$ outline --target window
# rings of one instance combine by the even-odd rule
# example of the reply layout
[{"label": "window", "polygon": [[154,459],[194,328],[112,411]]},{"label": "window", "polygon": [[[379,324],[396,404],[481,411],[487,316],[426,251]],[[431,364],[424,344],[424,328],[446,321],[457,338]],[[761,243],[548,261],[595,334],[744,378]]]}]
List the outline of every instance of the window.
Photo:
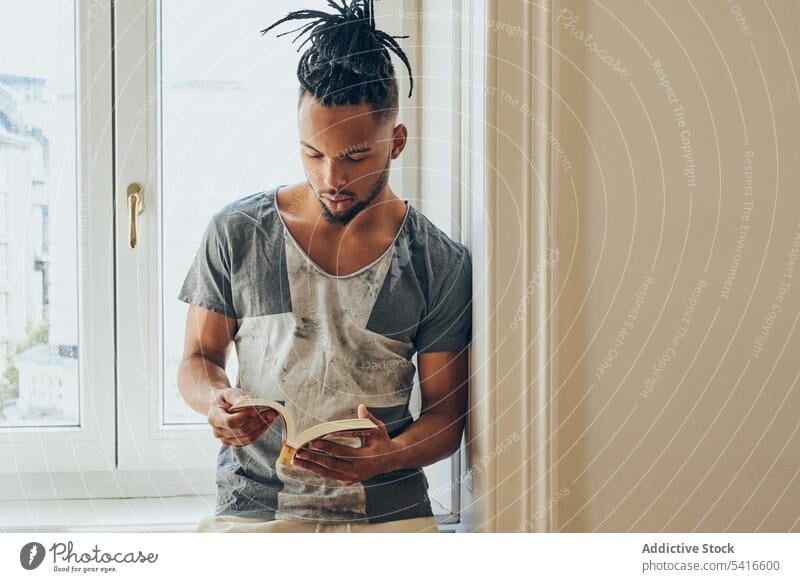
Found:
[{"label": "window", "polygon": [[[206,422],[181,399],[176,386],[177,368],[182,354],[187,305],[175,300],[204,230],[213,213],[235,199],[283,183],[303,180],[303,171],[297,151],[296,104],[296,67],[299,54],[284,38],[264,37],[257,31],[285,14],[289,8],[286,3],[238,2],[237,9],[220,12],[218,1],[204,0],[192,4],[191,14],[180,0],[162,0],[160,18],[160,79],[161,129],[160,190],[163,194],[162,261],[164,338],[162,388],[163,422],[168,425]],[[234,349],[226,371],[235,380],[238,366]],[[327,9],[325,0],[305,2],[310,9]]]},{"label": "window", "polygon": [[[98,153],[111,148],[108,139],[103,143],[101,122],[110,120],[110,69],[99,67],[103,55],[91,55],[83,48],[91,42],[94,49],[108,48],[109,19],[90,20],[81,3],[57,0],[46,0],[33,4],[19,0],[4,3],[0,29],[0,136],[0,214],[0,267],[2,370],[0,381],[0,484],[13,495],[35,497],[41,481],[26,479],[29,475],[111,469],[114,459],[113,328],[102,307],[112,305],[111,287],[101,274],[110,272],[111,227],[110,180],[110,157]],[[48,256],[45,238],[50,237],[59,243]],[[48,209],[54,213],[51,230],[46,220]],[[19,493],[20,480],[32,486]],[[53,387],[61,380],[60,398]]]},{"label": "window", "polygon": [[[214,492],[213,470],[219,445],[203,417],[183,403],[176,386],[177,368],[182,352],[187,306],[175,299],[204,229],[213,213],[232,200],[283,183],[302,180],[303,174],[296,144],[297,45],[258,32],[294,7],[283,3],[243,0],[223,9],[216,0],[160,0],[144,4],[45,0],[33,6],[22,0],[10,0],[0,23],[0,46],[9,70],[0,69],[0,235],[5,221],[9,250],[0,252],[0,271],[7,272],[7,321],[0,342],[8,342],[0,396],[0,486],[12,489],[14,474],[48,475],[40,496],[56,495],[70,485],[89,497],[100,487],[82,480],[86,470],[133,477],[103,488],[104,495],[153,495]],[[401,99],[402,116],[413,135],[405,154],[393,168],[392,185],[456,240],[452,140],[440,137],[455,128],[452,55],[434,46],[429,61],[416,54],[414,36],[424,32],[420,21],[408,18],[410,1],[393,0],[377,4],[382,27],[394,34],[412,34],[408,44],[416,78],[436,87],[426,91],[437,110],[419,115],[417,100]],[[451,522],[458,504],[451,459],[426,469],[435,511]],[[131,223],[126,189],[132,182],[141,185],[145,210]],[[420,171],[421,145],[416,135],[439,135],[424,152],[427,162]],[[304,0],[302,7],[328,9],[326,0]],[[402,95],[408,95],[405,68],[397,67]],[[234,349],[226,370],[233,380],[238,368]],[[108,56],[113,45],[116,62],[113,86]],[[11,32],[27,21],[23,42]],[[456,42],[437,31],[438,44]],[[22,236],[26,224],[37,236]],[[107,193],[114,191],[116,214]],[[130,244],[134,226],[137,246]],[[31,497],[30,488],[17,496]]]},{"label": "window", "polygon": [[8,285],[8,243],[3,241],[0,245],[0,281]]},{"label": "window", "polygon": [[[0,192],[0,234],[6,233],[8,229],[8,194],[5,192]],[[0,156],[0,167],[3,167],[5,163],[2,156]],[[5,170],[0,170],[0,173],[5,172]]]},{"label": "window", "polygon": [[[7,337],[8,312],[8,293],[4,291],[0,291],[0,337]],[[4,351],[0,351],[0,359],[4,360],[6,355]],[[1,340],[4,346],[8,343],[3,340]]]}]

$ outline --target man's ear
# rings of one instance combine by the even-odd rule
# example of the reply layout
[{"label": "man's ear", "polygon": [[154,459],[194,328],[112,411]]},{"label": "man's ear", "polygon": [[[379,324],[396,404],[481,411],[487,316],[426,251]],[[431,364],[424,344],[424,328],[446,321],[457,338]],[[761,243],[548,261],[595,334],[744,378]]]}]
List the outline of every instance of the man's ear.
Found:
[{"label": "man's ear", "polygon": [[408,133],[407,127],[401,123],[396,126],[393,131],[393,138],[391,157],[393,160],[398,158],[404,149],[407,143]]}]

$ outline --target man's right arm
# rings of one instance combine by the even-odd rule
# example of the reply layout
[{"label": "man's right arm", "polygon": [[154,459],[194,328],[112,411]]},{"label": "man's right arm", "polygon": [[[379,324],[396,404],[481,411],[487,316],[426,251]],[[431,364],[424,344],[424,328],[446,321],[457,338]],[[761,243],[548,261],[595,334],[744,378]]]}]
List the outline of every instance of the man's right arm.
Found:
[{"label": "man's right arm", "polygon": [[192,304],[189,308],[187,316],[183,356],[178,373],[178,387],[181,395],[191,408],[202,414],[206,415],[217,392],[230,387],[230,382],[224,369],[238,324],[237,320]]},{"label": "man's right arm", "polygon": [[191,303],[187,317],[183,357],[179,366],[177,383],[180,394],[192,409],[206,416],[215,436],[224,444],[232,446],[245,446],[260,437],[275,417],[271,410],[263,415],[254,409],[228,414],[228,409],[246,395],[241,389],[231,386],[225,367],[238,324],[237,320],[195,305]]}]

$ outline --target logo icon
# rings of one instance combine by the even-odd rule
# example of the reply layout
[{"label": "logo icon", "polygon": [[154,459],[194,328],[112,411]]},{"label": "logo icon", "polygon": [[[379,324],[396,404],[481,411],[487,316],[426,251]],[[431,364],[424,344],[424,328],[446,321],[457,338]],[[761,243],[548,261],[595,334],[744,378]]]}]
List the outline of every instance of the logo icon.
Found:
[{"label": "logo icon", "polygon": [[27,570],[32,570],[38,567],[43,561],[45,557],[45,549],[43,545],[37,542],[29,542],[23,546],[20,552],[20,562],[23,568]]}]

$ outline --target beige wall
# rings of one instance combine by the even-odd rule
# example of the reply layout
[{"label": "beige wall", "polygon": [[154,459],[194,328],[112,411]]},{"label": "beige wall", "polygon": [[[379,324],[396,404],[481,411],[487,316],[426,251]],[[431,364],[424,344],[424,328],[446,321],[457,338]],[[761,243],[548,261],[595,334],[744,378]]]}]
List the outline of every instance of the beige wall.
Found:
[{"label": "beige wall", "polygon": [[[670,0],[564,0],[554,12],[554,110],[562,159],[554,152],[556,238],[559,251],[556,309],[557,475],[563,494],[556,504],[556,531],[800,531],[800,400],[799,371],[800,242],[800,70],[800,7],[792,0],[687,2]],[[599,58],[608,54],[620,63],[608,65]],[[666,79],[674,94],[659,84]],[[752,167],[752,184],[744,172]]]}]

